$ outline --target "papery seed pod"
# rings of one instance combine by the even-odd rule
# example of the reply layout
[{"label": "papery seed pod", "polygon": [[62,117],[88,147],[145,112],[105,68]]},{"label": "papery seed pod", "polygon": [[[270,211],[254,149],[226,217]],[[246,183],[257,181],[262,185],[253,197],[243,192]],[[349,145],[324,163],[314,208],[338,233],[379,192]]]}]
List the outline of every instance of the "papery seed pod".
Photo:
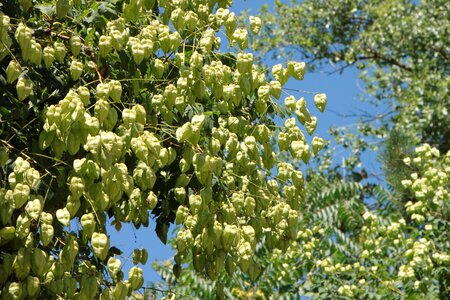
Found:
[{"label": "papery seed pod", "polygon": [[146,59],[150,58],[152,55],[154,51],[154,44],[152,40],[148,39],[142,39],[140,42],[144,50],[144,55]]},{"label": "papery seed pod", "polygon": [[121,262],[120,260],[113,257],[110,257],[107,263],[108,270],[111,277],[114,278],[116,277],[121,268]]},{"label": "papery seed pod", "polygon": [[154,209],[156,206],[158,202],[158,197],[151,191],[150,191],[147,197],[148,208],[150,209]]},{"label": "papery seed pod", "polygon": [[258,98],[264,100],[264,101],[268,101],[270,97],[270,86],[268,85],[263,85],[265,86],[260,86],[258,89]]},{"label": "papery seed pod", "polygon": [[78,60],[74,59],[71,63],[70,68],[70,73],[73,81],[77,81],[80,77],[82,75],[84,66],[82,62]]},{"label": "papery seed pod", "polygon": [[177,249],[180,254],[182,254],[183,253],[193,245],[194,239],[190,230],[180,230],[177,235]]},{"label": "papery seed pod", "polygon": [[23,185],[25,184],[18,183],[15,187],[12,195],[14,200],[16,210],[22,207],[28,200],[30,195],[30,187],[27,185]]},{"label": "papery seed pod", "polygon": [[287,65],[288,71],[291,76],[298,80],[303,80],[306,68],[306,64],[303,62],[299,62],[289,61]]},{"label": "papery seed pod", "polygon": [[78,95],[85,106],[89,105],[90,101],[90,93],[88,88],[83,86],[81,86],[76,89]]},{"label": "papery seed pod", "polygon": [[96,257],[97,257],[101,260],[103,260],[106,258],[109,248],[110,244],[109,243],[109,239],[106,235],[102,233],[94,232],[91,239],[91,243],[93,251]]},{"label": "papery seed pod", "polygon": [[26,282],[26,290],[28,295],[26,296],[30,297],[34,297],[39,294],[40,288],[40,282],[39,278],[31,276],[28,276]]},{"label": "papery seed pod", "polygon": [[154,67],[153,69],[155,77],[159,79],[162,78],[163,75],[166,69],[166,65],[159,59],[155,59],[154,62]]},{"label": "papery seed pod", "polygon": [[55,42],[54,44],[55,54],[54,54],[56,59],[59,63],[63,63],[65,57],[67,52],[67,50],[64,44],[60,42]]},{"label": "papery seed pod", "polygon": [[102,57],[106,57],[110,52],[112,48],[112,38],[109,36],[104,35],[100,36],[98,44],[100,55]]},{"label": "papery seed pod", "polygon": [[169,35],[170,49],[173,52],[175,52],[180,45],[181,41],[181,37],[179,33],[176,31]]},{"label": "papery seed pod", "polygon": [[283,68],[281,64],[277,64],[272,67],[272,74],[273,74],[275,79],[281,83],[281,85],[284,85],[287,81],[289,78],[289,74],[288,69]]},{"label": "papery seed pod", "polygon": [[252,197],[246,197],[244,203],[244,209],[246,216],[252,216],[255,212],[256,202],[254,198]]},{"label": "papery seed pod", "polygon": [[202,199],[200,195],[191,195],[189,198],[189,203],[192,214],[197,214],[201,208],[202,204]]},{"label": "papery seed pod", "polygon": [[233,34],[233,39],[238,45],[241,50],[244,50],[248,45],[248,33],[246,29],[244,28],[239,28],[241,29],[236,29]]},{"label": "papery seed pod", "polygon": [[261,28],[262,24],[261,18],[253,16],[250,16],[249,19],[249,23],[251,32],[256,35],[257,34],[258,34]]},{"label": "papery seed pod", "polygon": [[79,54],[81,50],[82,46],[82,42],[80,38],[81,37],[76,36],[72,36],[70,39],[69,44],[70,42],[70,48],[72,53],[74,57],[77,57]]},{"label": "papery seed pod", "polygon": [[56,52],[54,48],[50,46],[46,46],[43,50],[43,56],[44,64],[48,70],[49,69],[50,69],[55,59],[55,54]]},{"label": "papery seed pod", "polygon": [[77,199],[83,195],[85,188],[85,183],[83,179],[79,177],[75,176],[72,176],[69,181],[69,189],[71,193],[72,196]]},{"label": "papery seed pod", "polygon": [[148,259],[148,253],[146,249],[141,249],[140,263],[144,265],[145,265]]},{"label": "papery seed pod", "polygon": [[143,276],[142,269],[138,267],[135,266],[130,269],[129,274],[128,272],[130,286],[132,290],[137,290],[141,288],[143,284],[144,281]]},{"label": "papery seed pod", "polygon": [[123,31],[116,30],[112,30],[110,33],[111,38],[111,43],[112,47],[118,51],[124,50],[123,49],[126,43],[127,37],[127,32]]},{"label": "papery seed pod", "polygon": [[133,110],[136,112],[136,122],[137,122],[142,125],[145,125],[146,123],[146,111],[143,105],[138,104],[133,106]]},{"label": "papery seed pod", "polygon": [[[32,168],[31,168],[24,172],[24,183],[25,183],[31,187],[33,189],[35,189],[36,188],[38,184],[40,179],[40,175],[38,171]],[[38,198],[40,198],[39,196]]]},{"label": "papery seed pod", "polygon": [[18,79],[22,71],[20,64],[16,61],[15,60],[11,60],[6,69],[6,73],[7,83],[12,83]]},{"label": "papery seed pod", "polygon": [[138,65],[142,62],[145,57],[145,52],[144,48],[141,44],[140,42],[132,45],[131,50],[133,58],[136,64]]},{"label": "papery seed pod", "polygon": [[315,105],[319,110],[319,111],[323,112],[327,103],[327,98],[326,94],[320,93],[315,95],[314,100]]},{"label": "papery seed pod", "polygon": [[285,98],[284,103],[287,108],[292,112],[294,112],[296,107],[296,101],[295,97],[291,96],[289,96]]},{"label": "papery seed pod", "polygon": [[236,192],[235,194],[234,192],[231,198],[231,202],[234,207],[236,211],[240,212],[243,210],[244,206],[244,195],[241,193]]},{"label": "papery seed pod", "polygon": [[70,222],[70,214],[66,207],[62,209],[58,209],[56,212],[56,216],[58,221],[65,226],[69,226]]},{"label": "papery seed pod", "polygon": [[114,288],[114,299],[120,300],[124,300],[127,296],[129,288],[128,287],[126,284],[120,281],[118,282],[117,282]]},{"label": "papery seed pod", "polygon": [[191,123],[189,121],[182,126],[180,127],[176,130],[176,136],[178,141],[180,142],[185,141],[189,139],[193,133],[193,128]]},{"label": "papery seed pod", "polygon": [[301,171],[300,171],[297,170],[292,173],[292,180],[296,188],[300,188],[303,187],[304,181],[303,175]]},{"label": "papery seed pod", "polygon": [[233,248],[232,247],[236,246],[239,240],[239,233],[238,229],[236,225],[232,225],[228,224],[224,227],[222,238],[223,247],[228,251],[229,251]]},{"label": "papery seed pod", "polygon": [[181,187],[178,187],[177,189],[176,187],[174,192],[176,200],[181,204],[184,204],[185,202],[186,196],[186,192],[185,188]]},{"label": "papery seed pod", "polygon": [[189,214],[189,209],[185,206],[180,205],[177,210],[176,215],[176,224],[182,224],[184,223],[186,219]]},{"label": "papery seed pod", "polygon": [[242,74],[247,74],[251,73],[252,69],[253,61],[253,54],[249,53],[239,53],[237,57],[237,67],[238,71]]},{"label": "papery seed pod", "polygon": [[230,38],[231,38],[237,27],[237,16],[234,14],[236,13],[230,12],[226,17],[224,21],[225,28],[227,37]]},{"label": "papery seed pod", "polygon": [[162,31],[160,31],[158,36],[159,42],[161,49],[164,53],[168,53],[171,49],[170,33],[170,29],[168,28],[167,28]]},{"label": "papery seed pod", "polygon": [[203,67],[203,55],[196,51],[194,51],[191,56],[189,61],[191,68],[198,71],[202,69]]},{"label": "papery seed pod", "polygon": [[54,235],[54,230],[52,225],[43,223],[42,225],[41,223],[41,229],[40,238],[43,244],[43,246],[47,246],[52,240]]},{"label": "papery seed pod", "polygon": [[[22,299],[27,296],[23,294],[27,293],[24,291],[21,283],[19,282],[9,282],[4,288],[3,290],[5,294],[5,299]],[[23,0],[21,1],[24,2],[28,2],[28,0],[27,1]]]},{"label": "papery seed pod", "polygon": [[136,121],[136,113],[134,110],[130,109],[124,109],[122,112],[122,117],[124,125],[126,128],[130,128],[132,124]]},{"label": "papery seed pod", "polygon": [[67,200],[66,207],[70,215],[71,216],[75,216],[77,212],[80,207],[81,203],[79,199],[80,198],[76,198],[71,195],[69,195]]},{"label": "papery seed pod", "polygon": [[30,42],[32,38],[32,30],[29,28],[23,23],[19,23],[15,32],[15,37],[22,49],[28,48]]},{"label": "papery seed pod", "polygon": [[25,79],[24,77],[20,77],[16,85],[16,89],[19,101],[23,101],[25,99],[30,96],[33,90],[33,84],[31,80],[29,79]]},{"label": "papery seed pod", "polygon": [[284,151],[288,150],[289,146],[289,142],[287,133],[281,132],[278,136],[278,146],[280,151]]},{"label": "papery seed pod", "polygon": [[89,238],[91,237],[95,230],[96,225],[96,221],[94,216],[93,213],[87,213],[89,214],[85,214],[80,218],[80,222],[82,226],[83,230],[83,234]]},{"label": "papery seed pod", "polygon": [[45,251],[42,250],[38,248],[34,248],[33,251],[31,261],[31,266],[33,273],[40,277],[43,276],[45,271],[47,271],[47,264],[48,256]]},{"label": "papery seed pod", "polygon": [[304,146],[304,145],[303,141],[292,141],[290,146],[291,154],[296,158],[301,158],[303,154]]},{"label": "papery seed pod", "polygon": [[122,95],[122,86],[120,82],[116,80],[111,80],[109,83],[109,95],[111,98],[113,100],[119,103]]},{"label": "papery seed pod", "polygon": [[30,217],[35,220],[39,220],[38,219],[41,213],[43,206],[42,199],[39,198],[34,196],[27,204],[25,208],[25,210]]},{"label": "papery seed pod", "polygon": [[282,88],[281,83],[278,81],[270,81],[269,85],[270,89],[270,94],[276,98],[279,99],[280,95],[281,97]]},{"label": "papery seed pod", "polygon": [[185,23],[186,29],[190,30],[194,30],[199,23],[198,16],[194,11],[187,11],[187,12],[184,18],[185,19]]},{"label": "papery seed pod", "polygon": [[110,106],[107,100],[103,99],[100,99],[96,101],[94,108],[95,117],[99,120],[98,121],[103,123],[108,117]]},{"label": "papery seed pod", "polygon": [[215,38],[214,31],[213,29],[206,29],[208,30],[204,31],[202,36],[199,42],[200,48],[202,49],[203,53],[207,53],[211,52],[214,42]]},{"label": "papery seed pod", "polygon": [[49,213],[45,212],[41,212],[40,220],[42,223],[49,224],[51,225],[53,221],[53,216]]},{"label": "papery seed pod", "polygon": [[38,43],[33,39],[30,41],[30,45],[28,50],[28,54],[27,56],[30,62],[38,66],[41,64],[42,56],[42,49],[40,44]]},{"label": "papery seed pod", "polygon": [[306,128],[308,134],[311,135],[313,134],[317,126],[317,118],[315,117],[311,117],[311,120],[305,122]]},{"label": "papery seed pod", "polygon": [[323,147],[324,145],[324,143],[323,139],[318,137],[314,137],[312,141],[313,152],[316,157],[318,153]]}]

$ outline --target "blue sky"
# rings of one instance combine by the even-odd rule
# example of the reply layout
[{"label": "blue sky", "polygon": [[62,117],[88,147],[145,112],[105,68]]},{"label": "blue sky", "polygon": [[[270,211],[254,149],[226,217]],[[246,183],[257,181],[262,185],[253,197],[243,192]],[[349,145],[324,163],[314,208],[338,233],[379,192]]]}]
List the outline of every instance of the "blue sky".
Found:
[{"label": "blue sky", "polygon": [[[297,98],[304,97],[309,103],[309,107],[311,112],[318,117],[318,125],[316,134],[327,139],[331,138],[327,130],[332,126],[338,127],[356,123],[357,118],[344,117],[341,115],[347,115],[358,112],[358,110],[367,110],[374,114],[374,109],[371,105],[357,101],[359,95],[362,91],[361,89],[362,83],[358,81],[356,70],[348,68],[342,75],[335,73],[329,76],[325,72],[307,73],[303,81],[297,81],[291,80],[286,84],[285,88],[289,89],[289,92]],[[149,253],[149,257],[147,265],[143,267],[145,282],[155,282],[161,280],[157,273],[153,271],[150,264],[156,260],[166,260],[172,258],[173,252],[170,246],[162,244],[155,234],[155,224],[152,220],[148,228],[134,229],[132,225],[126,225],[124,224],[120,232],[116,232],[114,228],[110,228],[111,238],[112,245],[117,247],[124,252],[123,257],[124,270],[126,273],[132,265],[131,255],[134,248],[146,248]],[[246,8],[252,14],[256,14],[259,8],[265,3],[271,4],[275,1],[250,1],[236,0],[231,10],[237,14]],[[319,92],[327,94],[328,100],[328,104],[324,113],[321,113],[312,106],[314,94]],[[367,154],[363,159],[376,169],[377,167],[376,159],[373,154]],[[267,64],[286,63],[282,60],[278,61],[270,60]],[[338,152],[334,155],[337,161],[343,153]],[[296,90],[302,90],[302,92],[292,92],[291,89]]]}]

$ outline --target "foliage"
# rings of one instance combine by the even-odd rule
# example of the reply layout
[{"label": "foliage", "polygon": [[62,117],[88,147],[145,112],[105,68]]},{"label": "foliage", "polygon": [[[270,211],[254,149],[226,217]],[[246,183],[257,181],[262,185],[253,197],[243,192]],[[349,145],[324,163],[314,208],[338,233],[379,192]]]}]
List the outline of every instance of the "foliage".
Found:
[{"label": "foliage", "polygon": [[[175,222],[181,225],[176,238],[177,253],[172,271],[178,276],[184,263],[192,261],[196,272],[214,279],[225,268],[230,275],[239,269],[253,279],[259,276],[260,268],[253,258],[257,242],[264,238],[268,247],[286,249],[297,234],[299,208],[304,195],[303,174],[289,163],[283,162],[275,152],[274,143],[292,160],[306,162],[322,148],[324,141],[314,136],[311,148],[293,116],[305,126],[307,134],[312,135],[317,125],[317,118],[311,115],[304,99],[287,99],[287,109],[278,103],[284,83],[291,77],[303,79],[305,63],[289,62],[286,67],[277,64],[272,70],[273,80],[266,80],[266,70],[254,64],[252,54],[247,51],[248,31],[246,27],[238,27],[236,16],[227,9],[232,1],[76,0],[35,1],[27,0],[4,0],[0,5],[1,122],[0,126],[0,231],[1,263],[0,282],[2,299],[48,298],[101,299],[123,299],[142,287],[144,280],[140,264],[146,264],[147,252],[139,248],[133,252],[133,266],[126,277],[121,267],[120,251],[108,237],[111,223],[119,231],[123,222],[132,223],[137,227],[148,226],[150,214],[157,220],[156,234],[165,243],[170,224]],[[229,45],[234,48],[234,54],[220,53],[222,31]],[[256,34],[261,24],[260,18],[250,18],[249,29]],[[326,95],[320,94],[315,101],[320,112],[325,108]],[[284,126],[275,126],[274,118],[287,118]]]}]

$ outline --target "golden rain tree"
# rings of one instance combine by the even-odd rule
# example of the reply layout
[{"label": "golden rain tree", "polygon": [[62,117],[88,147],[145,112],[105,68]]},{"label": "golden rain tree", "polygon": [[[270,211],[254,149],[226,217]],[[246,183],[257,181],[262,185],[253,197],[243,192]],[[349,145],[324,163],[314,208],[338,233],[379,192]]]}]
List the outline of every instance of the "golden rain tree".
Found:
[{"label": "golden rain tree", "polygon": [[[237,268],[253,277],[258,276],[259,268],[253,258],[256,243],[264,237],[271,248],[285,249],[297,234],[298,210],[304,194],[303,173],[280,159],[277,150],[287,150],[293,159],[307,161],[322,148],[323,140],[314,136],[311,147],[304,135],[313,135],[318,119],[309,112],[304,99],[286,98],[283,106],[279,101],[283,86],[290,77],[303,79],[305,63],[291,61],[286,66],[276,65],[270,72],[255,64],[248,48],[249,29],[255,35],[262,25],[259,18],[251,17],[248,26],[238,24],[236,15],[228,10],[232,0],[182,0],[121,0],[93,1],[89,0],[21,1],[4,0],[0,4],[0,269],[0,290],[2,299],[56,298],[73,299],[124,299],[143,286],[144,278],[140,264],[146,264],[147,250],[137,249],[133,255],[134,266],[125,275],[121,268],[120,252],[108,236],[109,223],[120,229],[121,223],[132,223],[135,227],[148,226],[150,217],[156,218],[156,234],[165,243],[170,223],[181,224],[176,238],[177,252],[173,271],[178,274],[183,263],[192,260],[197,272],[213,278],[223,270],[233,273]],[[319,94],[316,103],[321,112],[325,106],[326,97]],[[277,116],[285,118],[284,126],[277,126],[273,120]],[[234,49],[232,53],[222,53],[221,43]],[[307,129],[299,129],[296,119]]]}]

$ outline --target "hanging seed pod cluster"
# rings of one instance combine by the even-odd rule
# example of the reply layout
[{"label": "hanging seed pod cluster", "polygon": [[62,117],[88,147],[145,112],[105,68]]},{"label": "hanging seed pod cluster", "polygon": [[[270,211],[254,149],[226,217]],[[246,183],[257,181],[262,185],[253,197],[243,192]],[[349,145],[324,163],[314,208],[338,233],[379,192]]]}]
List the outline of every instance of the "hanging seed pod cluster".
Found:
[{"label": "hanging seed pod cluster", "polygon": [[[255,279],[260,271],[252,256],[257,242],[264,240],[270,248],[285,249],[297,235],[298,211],[304,192],[302,172],[279,158],[281,152],[306,162],[323,147],[323,139],[314,136],[311,148],[304,135],[312,135],[317,125],[317,118],[311,115],[303,98],[298,101],[290,95],[281,103],[282,88],[289,78],[304,79],[305,63],[289,62],[286,66],[275,65],[270,73],[254,64],[254,58],[248,49],[248,30],[255,34],[261,27],[261,19],[251,16],[248,28],[228,9],[232,1],[226,0],[163,1],[145,0],[116,1],[115,5],[88,0],[18,1],[5,0],[0,7],[0,59],[2,127],[0,131],[0,198],[1,294],[4,299],[25,299],[39,296],[81,299],[123,299],[142,287],[144,281],[141,266],[147,262],[147,251],[139,248],[133,252],[133,265],[127,274],[122,270],[120,253],[108,236],[111,222],[119,230],[122,223],[133,223],[136,227],[148,226],[150,216],[156,219],[156,234],[165,243],[170,223],[181,224],[176,239],[175,273],[179,272],[182,264],[191,261],[197,271],[213,278],[225,270],[231,274],[237,267]],[[314,99],[318,109],[323,112],[327,96],[320,94]],[[228,44],[235,48],[234,53],[221,53],[221,44]],[[274,123],[275,117],[286,118],[281,128]],[[297,125],[305,125],[306,132]]]}]

